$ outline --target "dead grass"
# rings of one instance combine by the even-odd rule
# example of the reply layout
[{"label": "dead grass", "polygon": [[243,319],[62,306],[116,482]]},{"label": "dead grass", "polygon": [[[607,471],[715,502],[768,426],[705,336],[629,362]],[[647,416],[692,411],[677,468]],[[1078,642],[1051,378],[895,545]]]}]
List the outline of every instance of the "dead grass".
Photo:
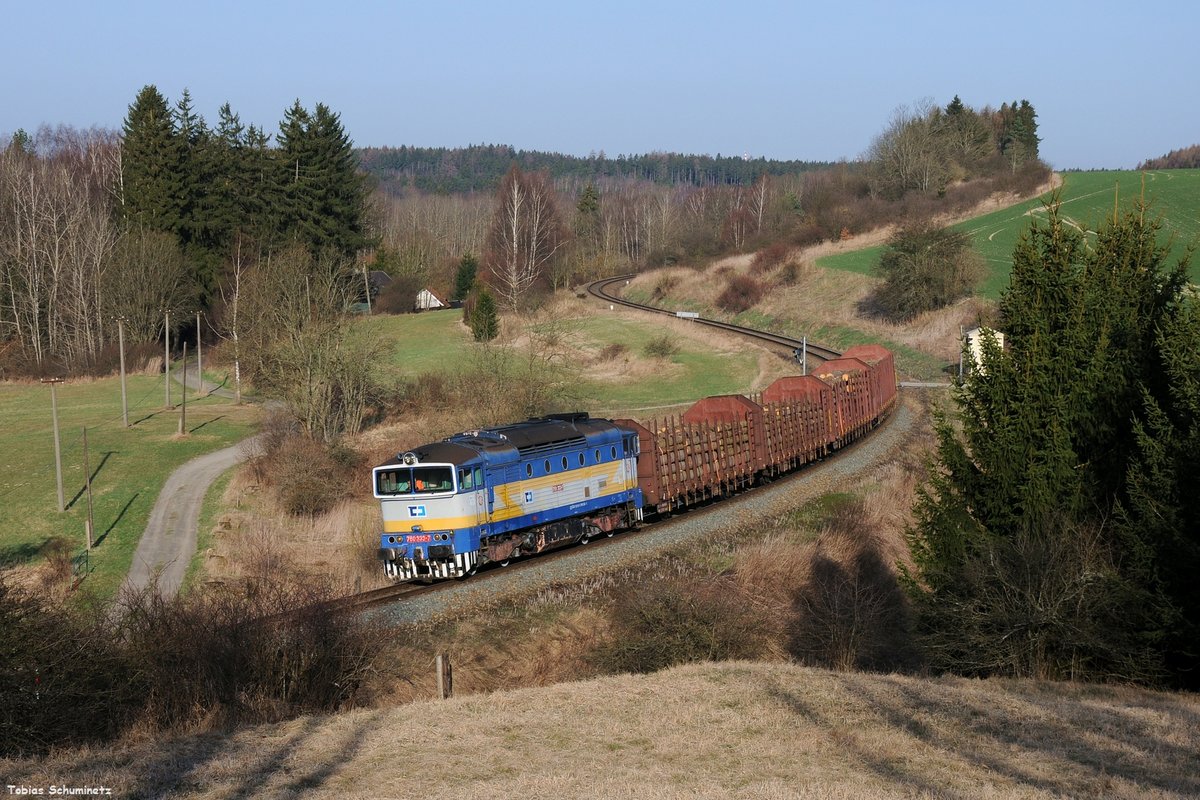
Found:
[{"label": "dead grass", "polygon": [[0,762],[7,783],[29,785],[110,786],[117,796],[227,797],[452,798],[852,798],[915,797],[927,798],[1190,797],[1200,792],[1200,701],[1196,696],[1086,685],[845,674],[796,666],[734,662],[686,666],[647,676],[625,676],[325,717],[311,717],[219,735],[188,736],[172,741],[61,753],[44,760]]},{"label": "dead grass", "polygon": [[[819,269],[811,264],[818,258],[882,244],[895,232],[895,226],[884,226],[843,241],[827,242],[794,250],[784,259],[798,265],[795,281],[777,286],[754,309],[766,315],[791,322],[797,330],[816,330],[823,327],[853,329],[883,340],[904,345],[948,363],[957,362],[960,325],[969,328],[994,319],[995,303],[978,298],[966,298],[947,308],[923,314],[905,324],[895,324],[863,314],[859,308],[878,283],[878,278],[854,273]],[[658,301],[665,307],[688,302],[694,307],[717,308],[720,293],[731,275],[752,274],[754,254],[742,254],[716,260],[701,270],[680,267],[656,270],[639,275],[631,284],[631,288],[649,295],[657,286],[670,286],[668,295]],[[1022,198],[1007,194],[996,194],[965,213],[936,217],[933,224],[950,225],[1019,202]],[[1056,175],[1040,192],[1061,184],[1061,177]],[[781,266],[766,275],[779,275],[785,267]]]}]

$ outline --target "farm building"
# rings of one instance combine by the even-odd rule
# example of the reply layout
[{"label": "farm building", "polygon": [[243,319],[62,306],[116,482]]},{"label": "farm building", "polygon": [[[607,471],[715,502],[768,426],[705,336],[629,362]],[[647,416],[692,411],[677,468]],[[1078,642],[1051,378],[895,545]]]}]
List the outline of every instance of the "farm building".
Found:
[{"label": "farm building", "polygon": [[422,289],[417,296],[414,305],[414,310],[427,310],[443,308],[447,307],[447,304],[428,289]]}]

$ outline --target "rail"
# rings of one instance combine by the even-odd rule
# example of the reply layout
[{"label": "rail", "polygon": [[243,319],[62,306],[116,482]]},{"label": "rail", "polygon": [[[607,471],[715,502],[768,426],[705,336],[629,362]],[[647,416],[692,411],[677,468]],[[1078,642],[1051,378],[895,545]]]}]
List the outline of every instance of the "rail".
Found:
[{"label": "rail", "polygon": [[[713,319],[688,315],[688,319],[693,322],[716,328],[784,347],[794,351],[805,346],[804,341],[782,335],[757,330]],[[675,317],[678,312],[633,302],[609,292],[609,288],[616,284],[624,285],[635,274],[631,273],[595,281],[587,286],[588,293],[601,300],[649,312]],[[838,351],[808,342],[807,349],[809,355],[819,361],[826,361],[839,358],[842,354]]]}]

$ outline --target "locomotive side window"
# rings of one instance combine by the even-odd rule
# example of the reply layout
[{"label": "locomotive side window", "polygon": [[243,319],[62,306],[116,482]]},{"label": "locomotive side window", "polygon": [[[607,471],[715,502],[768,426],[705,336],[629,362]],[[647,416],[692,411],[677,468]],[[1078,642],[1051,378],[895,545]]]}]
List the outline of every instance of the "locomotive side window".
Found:
[{"label": "locomotive side window", "polygon": [[615,459],[617,458],[617,454],[616,447],[614,446],[610,448],[610,452],[611,458]]},{"label": "locomotive side window", "polygon": [[566,456],[563,456],[561,460],[562,469],[565,471],[569,468],[568,459]]},{"label": "locomotive side window", "polygon": [[475,486],[473,472],[469,469],[459,469],[459,490],[463,492],[474,490]]},{"label": "locomotive side window", "polygon": [[474,467],[474,483],[477,488],[483,488],[483,471],[481,467]]},{"label": "locomotive side window", "polygon": [[578,456],[578,460],[581,467],[585,465],[586,459],[585,455],[582,451]]},{"label": "locomotive side window", "polygon": [[594,453],[595,462],[600,464],[602,458],[600,449],[596,449]]},{"label": "locomotive side window", "polygon": [[533,473],[533,467],[532,463],[526,463],[526,469],[527,477],[532,477]]},{"label": "locomotive side window", "polygon": [[551,464],[549,460],[547,459],[544,463],[544,468],[547,475],[551,472]]}]

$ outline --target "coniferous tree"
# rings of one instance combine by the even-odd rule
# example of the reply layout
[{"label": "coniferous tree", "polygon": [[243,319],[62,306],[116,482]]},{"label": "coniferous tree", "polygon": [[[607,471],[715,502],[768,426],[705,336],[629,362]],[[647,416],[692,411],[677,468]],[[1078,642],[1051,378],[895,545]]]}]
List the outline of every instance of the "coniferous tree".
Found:
[{"label": "coniferous tree", "polygon": [[139,93],[129,108],[124,124],[121,151],[120,213],[124,219],[153,230],[178,234],[182,223],[184,196],[184,180],[181,170],[181,149],[172,114],[163,95],[152,85],[147,85]]},{"label": "coniferous tree", "polygon": [[499,322],[495,302],[490,292],[484,286],[479,292],[471,309],[469,323],[474,339],[479,342],[488,342],[496,338],[499,333]]},{"label": "coniferous tree", "polygon": [[982,361],[957,387],[958,425],[948,418],[939,421],[935,470],[919,495],[910,543],[917,572],[909,586],[918,611],[919,629],[932,662],[939,667],[981,674],[1000,673],[1060,678],[1103,677],[1153,679],[1162,654],[1155,644],[1171,624],[1163,615],[1165,594],[1155,578],[1153,534],[1115,523],[1135,454],[1134,418],[1145,392],[1161,393],[1155,332],[1168,320],[1168,309],[1185,300],[1183,266],[1165,267],[1165,249],[1156,243],[1157,226],[1140,208],[1102,225],[1094,247],[1052,207],[1046,225],[1035,225],[1016,247],[1011,285],[1000,302],[1007,350],[987,340]]},{"label": "coniferous tree", "polygon": [[457,269],[453,299],[462,300],[468,296],[475,285],[478,268],[478,260],[473,254],[467,253],[462,256]]}]

